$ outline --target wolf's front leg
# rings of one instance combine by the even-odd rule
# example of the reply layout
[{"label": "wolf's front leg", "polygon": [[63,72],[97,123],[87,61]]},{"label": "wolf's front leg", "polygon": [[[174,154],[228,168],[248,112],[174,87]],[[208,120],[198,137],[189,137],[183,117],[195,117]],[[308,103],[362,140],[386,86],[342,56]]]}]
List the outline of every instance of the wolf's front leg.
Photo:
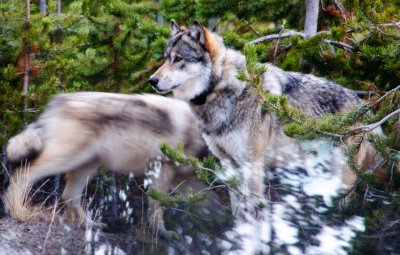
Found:
[{"label": "wolf's front leg", "polygon": [[237,216],[249,213],[257,218],[259,214],[258,212],[260,208],[266,205],[266,200],[264,194],[264,171],[262,163],[254,163],[252,164],[245,164],[237,170],[240,174],[240,183],[237,191],[230,191],[230,195],[232,211],[232,214]]},{"label": "wolf's front leg", "polygon": [[[158,161],[151,162],[151,169],[147,171],[146,175],[151,183],[151,187],[157,191],[165,193],[169,192],[169,190],[174,188],[173,184],[175,183],[175,171],[178,171],[177,166],[175,166],[173,162],[163,162],[156,160]],[[178,234],[174,231],[166,229],[164,218],[164,210],[162,206],[160,206],[159,202],[149,197],[149,204],[148,208],[147,217],[149,223],[150,229],[153,234],[158,235],[168,240],[175,240],[179,239]]]}]

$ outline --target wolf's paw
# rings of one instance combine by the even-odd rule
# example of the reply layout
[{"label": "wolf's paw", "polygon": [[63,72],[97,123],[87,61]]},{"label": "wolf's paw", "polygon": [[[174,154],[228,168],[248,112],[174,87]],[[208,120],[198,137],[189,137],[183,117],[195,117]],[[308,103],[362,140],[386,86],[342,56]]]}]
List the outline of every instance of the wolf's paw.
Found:
[{"label": "wolf's paw", "polygon": [[107,229],[110,227],[105,223],[94,221],[88,218],[86,220],[86,227],[85,225],[86,229],[88,226],[89,228],[102,229],[102,230]]},{"label": "wolf's paw", "polygon": [[170,230],[159,230],[158,234],[163,238],[169,241],[178,240],[180,239],[178,233],[174,231]]}]

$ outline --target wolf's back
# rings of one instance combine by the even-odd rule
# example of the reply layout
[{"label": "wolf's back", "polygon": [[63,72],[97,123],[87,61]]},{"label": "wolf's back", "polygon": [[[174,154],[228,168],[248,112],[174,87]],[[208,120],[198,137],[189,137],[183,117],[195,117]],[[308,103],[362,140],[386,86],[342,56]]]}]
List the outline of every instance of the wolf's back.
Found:
[{"label": "wolf's back", "polygon": [[7,146],[7,156],[10,163],[15,164],[20,164],[22,161],[35,159],[43,148],[42,133],[42,126],[38,122],[34,122],[25,129],[24,131],[10,139]]}]

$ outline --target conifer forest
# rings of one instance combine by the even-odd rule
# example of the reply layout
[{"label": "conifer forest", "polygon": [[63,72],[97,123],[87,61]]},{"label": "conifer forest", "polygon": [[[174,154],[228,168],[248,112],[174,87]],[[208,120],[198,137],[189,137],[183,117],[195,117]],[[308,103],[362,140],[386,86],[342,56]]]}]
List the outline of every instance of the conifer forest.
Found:
[{"label": "conifer forest", "polygon": [[[264,254],[279,255],[400,254],[400,0],[388,0],[127,0],[0,0],[0,245],[0,254]],[[166,61],[166,51],[174,24],[180,24],[189,29],[196,23],[221,36],[224,46],[242,53],[246,60],[246,69],[235,78],[246,83],[266,114],[270,114],[281,125],[284,136],[297,141],[311,158],[297,165],[294,157],[278,167],[265,167],[263,202],[256,205],[254,217],[240,216],[234,212],[232,194],[242,194],[243,178],[229,172],[217,155],[192,155],[188,153],[196,138],[186,130],[181,142],[173,144],[163,140],[154,150],[161,154],[138,174],[126,174],[101,163],[95,175],[82,177],[87,183],[80,197],[84,213],[79,224],[67,220],[68,203],[62,193],[76,183],[65,185],[79,172],[66,169],[40,179],[21,196],[25,209],[9,206],[13,201],[8,191],[22,170],[28,171],[40,151],[30,151],[27,159],[16,165],[7,147],[11,139],[27,128],[43,128],[36,121],[47,109],[58,107],[64,102],[58,94],[84,92],[106,92],[120,95],[155,94],[159,97],[174,97],[173,93],[158,95],[148,80]],[[291,101],[284,95],[276,95],[263,89],[269,82],[261,77],[271,71],[258,63],[269,63],[289,72],[315,75],[354,91],[361,100],[359,104],[345,112],[312,117],[290,105]],[[115,145],[108,156],[117,161],[125,154],[147,159],[146,148],[152,139],[152,129],[172,129],[171,134],[191,123],[168,123],[161,118],[150,128],[152,115],[168,118],[162,111],[173,108],[175,104],[165,104],[154,113],[147,102],[138,101],[124,107],[124,111],[137,112],[146,107],[150,113],[138,118],[143,129],[128,127],[123,116],[112,116],[114,102],[105,100],[101,107],[89,99],[87,107],[107,116],[108,131],[118,127],[121,133],[136,132],[134,137],[142,137],[135,151],[130,152],[116,145],[138,142],[132,138],[108,140],[106,144],[95,145],[100,148]],[[84,138],[73,138],[82,130],[70,128],[70,139],[58,144],[57,151],[68,151],[73,143],[84,143]],[[57,119],[54,129],[67,126],[68,113],[52,111],[48,121]],[[61,169],[83,155],[83,151],[73,150],[68,159],[59,160]],[[341,161],[355,177],[347,183],[341,177],[345,174],[335,165]],[[359,158],[365,142],[371,145],[372,154]],[[159,176],[166,176],[170,186],[163,190]],[[40,135],[49,136],[52,131],[41,129]],[[84,124],[96,130],[97,122],[88,123]],[[307,104],[309,99],[299,98],[299,104]],[[61,131],[51,135],[68,137]],[[77,111],[86,114],[78,105]]]}]

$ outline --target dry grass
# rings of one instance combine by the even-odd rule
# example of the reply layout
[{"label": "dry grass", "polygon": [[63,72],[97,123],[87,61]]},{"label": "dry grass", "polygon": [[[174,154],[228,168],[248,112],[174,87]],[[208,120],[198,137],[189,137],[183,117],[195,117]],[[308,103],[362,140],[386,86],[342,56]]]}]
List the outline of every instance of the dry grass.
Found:
[{"label": "dry grass", "polygon": [[43,253],[45,253],[47,244],[51,233],[51,229],[53,225],[55,219],[58,213],[57,210],[57,205],[59,201],[60,200],[57,200],[54,206],[51,214],[51,218],[50,222],[46,236],[43,246]]},{"label": "dry grass", "polygon": [[[2,198],[6,209],[8,213],[12,218],[25,222],[36,222],[40,221],[45,222],[52,223],[56,217],[60,215],[60,211],[64,208],[64,217],[67,222],[78,227],[86,227],[87,224],[95,226],[102,227],[103,225],[97,221],[99,217],[97,212],[95,216],[95,221],[90,220],[87,216],[86,211],[87,204],[86,203],[81,207],[72,207],[68,206],[68,201],[58,202],[53,207],[46,207],[45,205],[48,199],[52,197],[50,193],[43,202],[39,204],[33,204],[32,198],[40,188],[47,183],[45,181],[30,197],[33,183],[29,179],[29,163],[17,170],[15,174],[10,178],[10,182],[7,193]],[[87,191],[86,189],[84,197],[86,196]]]},{"label": "dry grass", "polygon": [[[15,219],[26,222],[39,221],[45,221],[47,222],[51,220],[51,214],[52,208],[46,208],[45,205],[46,201],[51,197],[51,193],[41,204],[35,205],[33,204],[32,199],[35,193],[31,196],[29,196],[32,189],[33,184],[29,181],[29,165],[24,165],[26,166],[20,168],[10,179],[10,182],[7,193],[2,197],[5,207],[10,216]],[[54,213],[58,213],[57,209]]]}]

